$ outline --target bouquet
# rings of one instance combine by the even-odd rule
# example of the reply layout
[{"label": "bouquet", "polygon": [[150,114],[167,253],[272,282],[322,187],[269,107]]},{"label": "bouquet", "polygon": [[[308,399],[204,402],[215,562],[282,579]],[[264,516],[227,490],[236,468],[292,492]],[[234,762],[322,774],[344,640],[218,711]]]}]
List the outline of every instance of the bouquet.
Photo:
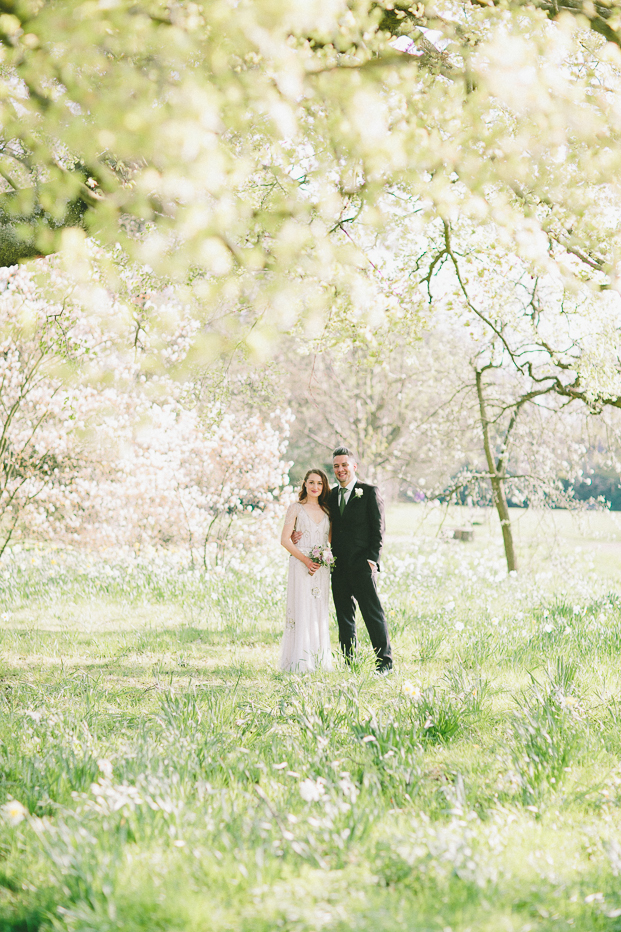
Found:
[{"label": "bouquet", "polygon": [[308,555],[313,562],[329,568],[332,573],[336,560],[329,546],[323,547],[319,545],[315,545],[310,551]]}]

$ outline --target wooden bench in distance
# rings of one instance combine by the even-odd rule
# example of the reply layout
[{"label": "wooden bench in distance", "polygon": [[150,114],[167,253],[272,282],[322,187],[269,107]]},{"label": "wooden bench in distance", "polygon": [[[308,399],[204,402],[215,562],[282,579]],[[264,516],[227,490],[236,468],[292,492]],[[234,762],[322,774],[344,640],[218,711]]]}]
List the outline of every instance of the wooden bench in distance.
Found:
[{"label": "wooden bench in distance", "polygon": [[453,529],[453,538],[464,541],[474,541],[474,530],[471,528],[461,528],[459,529]]}]

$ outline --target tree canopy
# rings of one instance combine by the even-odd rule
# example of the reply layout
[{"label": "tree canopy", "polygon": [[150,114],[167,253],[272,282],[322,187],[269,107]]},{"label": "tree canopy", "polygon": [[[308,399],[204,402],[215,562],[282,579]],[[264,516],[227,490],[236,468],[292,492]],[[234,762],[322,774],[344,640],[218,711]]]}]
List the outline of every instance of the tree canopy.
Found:
[{"label": "tree canopy", "polygon": [[421,309],[406,282],[378,272],[377,251],[387,247],[386,230],[398,215],[410,218],[408,237],[424,238],[437,223],[492,224],[507,248],[548,272],[552,266],[570,285],[588,279],[594,290],[617,289],[619,243],[620,7],[598,3],[417,3],[273,0],[205,0],[196,3],[116,0],[49,2],[1,2],[0,264],[56,251],[79,252],[79,230],[123,249],[159,274],[191,285],[200,302],[229,315],[229,329],[260,346],[277,329],[288,329],[302,319],[314,334],[344,318],[418,317]]}]

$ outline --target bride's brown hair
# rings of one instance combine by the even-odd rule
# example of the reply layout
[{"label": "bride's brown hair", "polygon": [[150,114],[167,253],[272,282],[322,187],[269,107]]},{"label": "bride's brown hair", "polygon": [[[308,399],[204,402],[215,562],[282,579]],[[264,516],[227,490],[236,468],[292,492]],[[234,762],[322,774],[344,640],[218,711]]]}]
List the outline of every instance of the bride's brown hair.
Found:
[{"label": "bride's brown hair", "polygon": [[310,468],[307,472],[303,480],[299,494],[298,499],[300,503],[306,502],[307,498],[306,482],[310,476],[314,474],[319,476],[322,480],[322,490],[319,496],[318,502],[323,511],[329,516],[330,514],[328,503],[328,499],[330,492],[330,487],[327,475],[321,468]]}]

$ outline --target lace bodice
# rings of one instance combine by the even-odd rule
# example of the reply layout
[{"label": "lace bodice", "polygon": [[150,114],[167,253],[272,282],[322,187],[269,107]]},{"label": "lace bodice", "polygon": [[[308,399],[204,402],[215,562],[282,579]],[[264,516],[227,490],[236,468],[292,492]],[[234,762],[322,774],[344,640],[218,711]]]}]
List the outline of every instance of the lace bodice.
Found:
[{"label": "lace bodice", "polygon": [[306,511],[301,503],[294,503],[289,508],[287,512],[286,521],[289,522],[295,517],[295,529],[303,534],[297,545],[300,550],[305,551],[310,550],[313,546],[318,545],[324,546],[328,543],[329,529],[329,517],[325,514],[320,522],[316,523]]}]

